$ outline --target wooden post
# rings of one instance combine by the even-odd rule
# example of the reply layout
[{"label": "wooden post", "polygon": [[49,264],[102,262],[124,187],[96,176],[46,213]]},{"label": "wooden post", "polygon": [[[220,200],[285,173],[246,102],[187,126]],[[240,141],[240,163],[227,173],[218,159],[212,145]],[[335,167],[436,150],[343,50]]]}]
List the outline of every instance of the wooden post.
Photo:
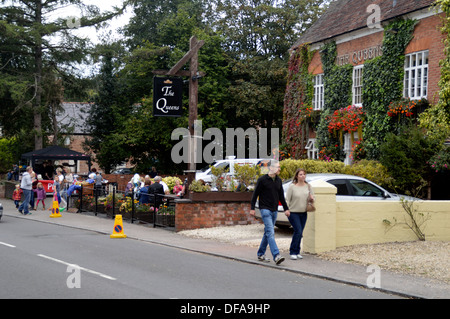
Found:
[{"label": "wooden post", "polygon": [[197,39],[193,36],[190,40],[190,52],[193,52],[190,63],[189,93],[189,130],[191,138],[192,143],[192,147],[191,152],[193,152],[190,163],[188,165],[188,186],[195,179],[196,163],[195,161],[197,152],[197,138],[195,135],[195,129],[194,124],[198,117],[198,80],[197,76],[198,68],[198,43]]},{"label": "wooden post", "polygon": [[[192,36],[190,39],[190,49],[181,60],[176,63],[170,71],[156,70],[153,72],[156,74],[178,76],[189,76],[189,132],[194,145],[191,145],[191,152],[196,152],[196,142],[197,138],[194,133],[195,131],[194,124],[197,119],[198,101],[198,79],[206,74],[198,71],[198,51],[204,44],[203,40],[198,41],[196,37]],[[195,153],[190,156],[191,160],[188,164],[188,168],[187,172],[189,185],[195,178],[196,165],[195,160]],[[189,61],[190,63],[190,67],[189,71],[179,70]]]}]

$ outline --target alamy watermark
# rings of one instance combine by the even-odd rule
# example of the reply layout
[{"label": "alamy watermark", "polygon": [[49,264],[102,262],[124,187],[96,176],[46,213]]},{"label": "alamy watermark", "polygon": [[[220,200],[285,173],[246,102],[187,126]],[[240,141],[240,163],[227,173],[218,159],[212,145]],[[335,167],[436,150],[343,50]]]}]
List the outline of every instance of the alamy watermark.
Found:
[{"label": "alamy watermark", "polygon": [[380,289],[381,287],[381,268],[377,265],[372,264],[374,265],[369,265],[366,270],[366,272],[371,274],[367,277],[366,283],[368,288],[372,289],[377,288],[375,289]]},{"label": "alamy watermark", "polygon": [[66,281],[66,284],[69,289],[77,288],[81,288],[81,268],[77,265],[69,265],[67,268],[66,272],[70,273]]},{"label": "alamy watermark", "polygon": [[76,29],[81,27],[81,18],[74,16],[70,16],[66,18],[66,24],[68,28],[72,29]]},{"label": "alamy watermark", "polygon": [[375,28],[380,29],[382,28],[381,23],[381,8],[378,6],[380,5],[372,4],[367,7],[366,12],[371,14],[368,16],[367,21],[367,26],[372,29]]},{"label": "alamy watermark", "polygon": [[[227,128],[225,131],[225,141],[222,131],[217,128],[209,128],[203,133],[201,120],[194,122],[194,133],[192,136],[187,128],[178,128],[172,131],[171,140],[181,140],[172,148],[171,155],[172,161],[177,164],[184,163],[212,163],[216,160],[224,159],[224,150],[227,156],[235,156],[238,158],[246,158],[247,153],[249,158],[278,159],[279,141],[280,137],[278,128],[272,128],[270,131],[270,143],[268,143],[269,135],[269,130],[261,127],[258,131],[254,128],[249,128],[245,130],[242,128]],[[204,141],[210,141],[205,145]]]}]

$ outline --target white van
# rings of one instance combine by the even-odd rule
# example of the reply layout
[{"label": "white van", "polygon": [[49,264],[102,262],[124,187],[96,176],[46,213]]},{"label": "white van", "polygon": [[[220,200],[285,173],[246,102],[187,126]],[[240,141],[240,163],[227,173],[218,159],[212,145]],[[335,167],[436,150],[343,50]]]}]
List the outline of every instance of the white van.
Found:
[{"label": "white van", "polygon": [[212,175],[210,166],[213,166],[217,168],[221,168],[222,167],[229,170],[228,176],[234,176],[234,165],[236,164],[243,165],[248,164],[255,165],[259,165],[267,163],[271,160],[269,159],[238,159],[234,156],[229,156],[227,159],[215,161],[210,165],[196,172],[195,179],[198,180],[202,180],[207,183],[211,183],[213,175]]}]

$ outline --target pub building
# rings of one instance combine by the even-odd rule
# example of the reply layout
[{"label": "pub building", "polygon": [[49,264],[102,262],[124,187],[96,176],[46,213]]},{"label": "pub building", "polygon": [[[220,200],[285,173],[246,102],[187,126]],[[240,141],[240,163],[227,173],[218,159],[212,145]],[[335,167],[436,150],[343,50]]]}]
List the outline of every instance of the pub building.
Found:
[{"label": "pub building", "polygon": [[[362,89],[365,64],[375,58],[383,55],[383,39],[386,32],[396,33],[396,30],[385,30],[391,22],[401,20],[415,20],[415,24],[411,39],[404,52],[404,62],[403,97],[413,100],[427,99],[431,103],[436,103],[438,97],[440,73],[439,62],[445,57],[443,40],[444,36],[441,31],[443,13],[434,6],[435,0],[338,0],[333,2],[323,15],[308,29],[290,49],[291,55],[302,46],[309,45],[309,52],[313,53],[307,72],[312,75],[314,91],[312,105],[314,111],[324,110],[327,106],[324,100],[324,69],[321,59],[325,45],[331,42],[336,44],[337,57],[334,63],[339,66],[348,65],[353,65],[352,91],[352,104],[364,108]],[[316,132],[311,129],[309,135],[304,144],[309,159],[317,159],[319,151],[316,144]],[[349,134],[345,134],[344,148],[347,164],[351,163],[351,146]]]}]

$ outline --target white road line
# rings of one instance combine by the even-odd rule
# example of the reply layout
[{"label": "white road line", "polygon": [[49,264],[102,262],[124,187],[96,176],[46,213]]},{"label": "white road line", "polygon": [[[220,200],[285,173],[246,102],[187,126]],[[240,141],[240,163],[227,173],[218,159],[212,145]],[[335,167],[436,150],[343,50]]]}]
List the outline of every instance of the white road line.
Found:
[{"label": "white road line", "polygon": [[12,245],[2,242],[0,242],[0,245],[2,245],[12,248],[16,248],[16,246]]},{"label": "white road line", "polygon": [[63,264],[67,266],[75,266],[79,268],[79,269],[95,275],[97,275],[103,278],[111,280],[116,280],[116,278],[98,272],[76,265],[59,260],[52,257],[46,256],[47,255],[38,254],[37,256],[53,261],[59,263]]}]

